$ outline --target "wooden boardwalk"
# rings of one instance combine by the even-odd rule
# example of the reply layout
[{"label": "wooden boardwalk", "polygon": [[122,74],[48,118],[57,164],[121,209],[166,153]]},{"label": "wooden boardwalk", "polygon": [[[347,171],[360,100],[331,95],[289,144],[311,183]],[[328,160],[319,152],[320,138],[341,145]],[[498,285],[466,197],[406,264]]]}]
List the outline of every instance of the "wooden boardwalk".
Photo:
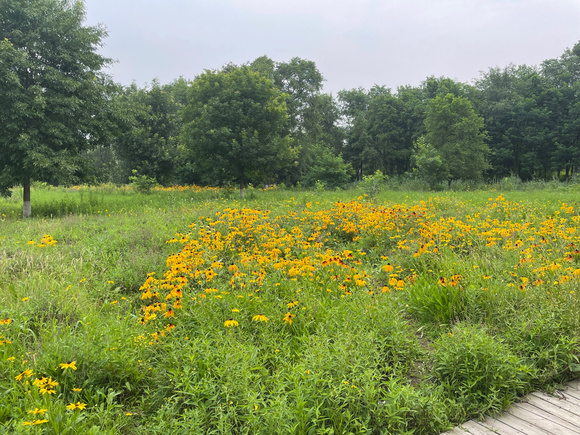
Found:
[{"label": "wooden boardwalk", "polygon": [[523,435],[544,435],[548,434],[567,435],[580,435],[580,379],[568,384],[566,389],[553,396],[542,393],[531,393],[512,405],[504,414],[496,419],[488,417],[483,421],[469,421],[454,429],[445,433],[444,435]]}]

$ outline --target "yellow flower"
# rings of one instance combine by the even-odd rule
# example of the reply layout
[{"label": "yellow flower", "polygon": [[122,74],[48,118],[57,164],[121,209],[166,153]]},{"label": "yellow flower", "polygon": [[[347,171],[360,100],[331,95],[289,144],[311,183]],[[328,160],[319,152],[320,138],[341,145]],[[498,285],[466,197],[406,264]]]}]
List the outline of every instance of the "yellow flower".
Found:
[{"label": "yellow flower", "polygon": [[291,325],[295,316],[296,315],[292,315],[289,311],[288,313],[286,313],[283,319],[284,323]]},{"label": "yellow flower", "polygon": [[32,415],[42,414],[47,412],[47,409],[42,409],[44,408],[38,409],[40,408],[35,408],[35,410],[30,410],[26,412],[29,414],[34,414]]},{"label": "yellow flower", "polygon": [[383,266],[382,269],[386,272],[388,273],[393,271],[394,269],[394,268],[390,263],[388,264]]},{"label": "yellow flower", "polygon": [[73,388],[72,391],[74,392],[78,392],[82,391],[82,388]]},{"label": "yellow flower", "polygon": [[75,404],[76,403],[71,403],[68,405],[67,406],[68,409],[73,410],[77,409],[79,410],[83,410],[85,409],[87,405],[84,403],[78,402]]},{"label": "yellow flower", "polygon": [[224,322],[224,326],[229,328],[230,327],[238,326],[239,324],[236,320],[232,319],[230,319]]},{"label": "yellow flower", "polygon": [[233,309],[232,310],[233,313],[238,313],[239,311],[239,309],[235,308]]},{"label": "yellow flower", "polygon": [[24,377],[28,377],[32,376],[33,372],[31,369],[29,369],[24,371],[15,377],[16,380],[19,381]]},{"label": "yellow flower", "polygon": [[300,303],[297,301],[292,301],[294,302],[289,302],[287,305],[289,310],[290,309],[291,309],[297,306]]},{"label": "yellow flower", "polygon": [[76,363],[76,361],[73,361],[69,363],[63,363],[59,364],[60,368],[64,370],[67,369],[77,370]]},{"label": "yellow flower", "polygon": [[23,422],[24,427],[25,426],[32,425],[37,425],[42,424],[48,422],[48,420],[46,419],[39,420],[41,419],[37,420],[35,420],[30,422],[26,421]]},{"label": "yellow flower", "polygon": [[251,319],[254,321],[267,322],[268,320],[268,318],[264,315],[260,314],[255,316]]}]

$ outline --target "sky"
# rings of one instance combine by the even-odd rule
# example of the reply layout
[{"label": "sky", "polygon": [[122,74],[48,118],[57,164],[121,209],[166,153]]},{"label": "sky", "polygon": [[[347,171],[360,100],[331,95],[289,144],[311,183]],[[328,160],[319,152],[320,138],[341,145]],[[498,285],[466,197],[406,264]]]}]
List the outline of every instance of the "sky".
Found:
[{"label": "sky", "polygon": [[167,84],[180,76],[191,80],[207,69],[219,69],[227,63],[244,64],[264,54],[280,63],[297,57],[315,62],[325,79],[324,92],[336,94],[339,90],[380,85],[396,90],[398,86],[417,86],[429,76],[443,76],[470,83],[492,67],[504,67],[510,64],[540,65],[543,60],[557,57],[580,40],[580,0],[252,0],[85,0],[88,25],[104,24],[109,34],[99,52],[116,61],[107,71],[118,83],[143,86],[155,79]]}]

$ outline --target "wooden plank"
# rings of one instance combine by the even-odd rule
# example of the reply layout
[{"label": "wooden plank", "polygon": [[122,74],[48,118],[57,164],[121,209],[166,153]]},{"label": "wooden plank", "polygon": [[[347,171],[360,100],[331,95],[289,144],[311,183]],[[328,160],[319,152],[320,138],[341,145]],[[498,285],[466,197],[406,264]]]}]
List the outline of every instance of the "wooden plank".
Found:
[{"label": "wooden plank", "polygon": [[567,383],[565,391],[559,391],[552,395],[541,392],[534,392],[523,398],[521,403],[515,403],[504,414],[496,419],[487,416],[483,422],[472,420],[441,435],[490,435],[494,434],[505,435],[580,435],[580,379]]},{"label": "wooden plank", "polygon": [[440,435],[469,435],[469,433],[465,431],[458,428],[455,428],[442,434]]},{"label": "wooden plank", "polygon": [[554,396],[553,397],[558,400],[564,401],[571,404],[573,406],[580,407],[580,399],[576,398],[577,397],[572,396],[566,392],[565,393],[559,392],[558,395]]},{"label": "wooden plank", "polygon": [[525,421],[534,426],[542,429],[553,435],[565,435],[580,434],[575,427],[562,420],[556,418],[545,412],[541,415],[541,410],[532,412],[523,405],[527,404],[514,404],[507,412]]},{"label": "wooden plank", "polygon": [[477,422],[472,420],[465,423],[460,426],[465,430],[471,435],[497,435],[498,432],[493,431],[489,429]]},{"label": "wooden plank", "polygon": [[567,413],[563,410],[556,407],[555,411],[549,410],[545,408],[541,408],[533,404],[529,403],[518,403],[514,406],[520,407],[536,414],[543,418],[547,419],[564,426],[572,430],[576,430],[580,435],[580,420],[576,415]]},{"label": "wooden plank", "polygon": [[569,389],[562,393],[567,398],[572,398],[573,401],[580,401],[580,391],[578,391],[571,389]]},{"label": "wooden plank", "polygon": [[497,420],[487,416],[482,424],[490,430],[502,435],[549,435],[549,433],[539,428],[531,426],[531,427],[524,421],[510,414],[504,414]]},{"label": "wooden plank", "polygon": [[563,395],[566,400],[571,403],[575,403],[577,405],[575,406],[580,406],[580,391],[578,394],[574,393],[570,393],[570,389],[563,394]]},{"label": "wooden plank", "polygon": [[551,413],[559,416],[561,414],[567,416],[567,419],[572,419],[572,422],[580,422],[580,407],[570,406],[565,400],[561,400],[562,403],[557,402],[557,399],[552,399],[548,396],[545,396],[547,400],[541,397],[535,395],[531,394],[525,397],[527,402],[537,407],[545,410]]}]

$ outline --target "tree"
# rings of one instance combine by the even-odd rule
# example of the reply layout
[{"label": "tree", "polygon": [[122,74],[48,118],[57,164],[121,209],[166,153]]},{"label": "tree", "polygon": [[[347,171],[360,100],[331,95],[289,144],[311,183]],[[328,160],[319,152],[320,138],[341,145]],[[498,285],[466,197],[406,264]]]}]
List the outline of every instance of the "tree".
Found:
[{"label": "tree", "polygon": [[418,177],[428,183],[430,188],[435,188],[437,184],[445,180],[449,177],[446,165],[443,161],[439,152],[430,144],[425,142],[425,137],[421,136],[416,140],[413,156],[414,163]]},{"label": "tree", "polygon": [[548,107],[551,120],[550,131],[553,137],[554,149],[550,156],[553,168],[558,175],[563,169],[566,182],[570,179],[576,168],[580,167],[580,41],[571,49],[566,49],[563,55],[558,59],[545,60],[542,65],[542,76],[547,80],[548,90]]},{"label": "tree", "polygon": [[[478,179],[489,166],[486,159],[489,150],[485,142],[486,134],[484,130],[484,123],[483,118],[475,113],[470,102],[465,98],[448,93],[444,96],[439,95],[429,102],[425,124],[426,132],[425,142],[433,147],[439,154],[446,167],[446,177],[450,187],[452,180],[463,179]],[[430,151],[427,155],[433,155]]]},{"label": "tree", "polygon": [[190,88],[188,98],[189,103],[184,111],[184,129],[183,138],[185,146],[190,150],[193,168],[206,183],[217,184],[234,181],[239,183],[241,196],[243,196],[245,182],[249,179],[256,180],[274,181],[277,172],[290,163],[294,156],[291,147],[291,140],[289,136],[282,136],[281,133],[287,119],[285,97],[271,80],[247,66],[228,65],[221,71],[206,71],[195,79]]},{"label": "tree", "polygon": [[149,88],[138,89],[134,84],[127,88],[121,97],[130,116],[129,127],[119,134],[114,143],[116,154],[122,159],[123,175],[125,183],[134,168],[142,176],[153,178],[162,184],[167,184],[172,181],[177,158],[178,139],[181,132],[182,123],[180,114],[184,106],[175,100],[171,92],[173,88],[166,86],[161,86],[155,79]]},{"label": "tree", "polygon": [[344,162],[341,155],[335,155],[332,150],[322,145],[313,146],[313,161],[303,178],[304,182],[307,186],[313,186],[318,182],[322,182],[324,186],[331,188],[343,187],[349,182],[354,172],[350,164]]},{"label": "tree", "polygon": [[546,89],[544,81],[534,67],[510,65],[504,69],[492,68],[482,76],[476,85],[480,92],[478,105],[479,113],[484,116],[489,134],[489,144],[492,151],[491,156],[492,175],[503,177],[513,173],[524,180],[539,176],[545,176],[549,168],[551,158],[545,156],[551,143],[550,111],[543,102]]},{"label": "tree", "polygon": [[273,63],[266,56],[255,60],[252,64],[252,68],[264,74],[273,80],[275,85],[286,95],[286,104],[288,117],[284,132],[292,137],[294,145],[298,153],[297,164],[288,168],[284,177],[286,182],[293,184],[303,178],[310,167],[315,162],[316,146],[323,143],[321,118],[332,114],[332,108],[328,105],[329,101],[322,98],[320,93],[324,79],[314,62],[296,57],[287,62]]},{"label": "tree", "polygon": [[363,153],[370,144],[368,114],[370,99],[368,93],[361,87],[356,89],[339,91],[338,95],[341,107],[342,121],[346,128],[346,142],[344,152],[344,157],[346,161],[351,163],[355,171],[356,178],[358,181],[362,180],[364,163]]},{"label": "tree", "polygon": [[110,61],[96,52],[106,32],[102,27],[83,27],[85,12],[83,3],[63,0],[0,0],[0,34],[4,38],[0,43],[0,161],[0,194],[10,196],[12,186],[20,183],[24,187],[23,216],[31,216],[30,197],[31,180],[54,182],[73,182],[88,167],[82,151],[108,138],[109,113],[106,109],[106,97],[112,85],[108,78],[100,70]]}]

